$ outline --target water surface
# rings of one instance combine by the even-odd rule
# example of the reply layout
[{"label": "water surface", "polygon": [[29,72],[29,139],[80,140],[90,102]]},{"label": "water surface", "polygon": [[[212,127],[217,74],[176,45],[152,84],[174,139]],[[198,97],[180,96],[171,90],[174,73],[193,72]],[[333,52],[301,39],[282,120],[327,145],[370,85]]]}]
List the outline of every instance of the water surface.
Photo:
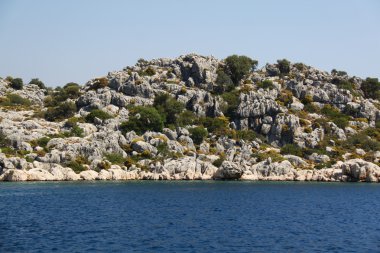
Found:
[{"label": "water surface", "polygon": [[66,182],[0,183],[0,252],[105,252],[292,252],[369,252],[380,251],[380,184],[350,183],[261,182],[185,182],[126,181],[128,182]]}]

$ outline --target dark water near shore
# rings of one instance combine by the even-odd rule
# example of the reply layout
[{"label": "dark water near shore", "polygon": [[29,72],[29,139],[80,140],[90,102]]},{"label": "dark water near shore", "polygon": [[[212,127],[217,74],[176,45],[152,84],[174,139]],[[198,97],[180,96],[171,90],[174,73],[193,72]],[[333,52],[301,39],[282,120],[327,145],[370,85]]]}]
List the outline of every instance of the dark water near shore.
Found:
[{"label": "dark water near shore", "polygon": [[142,181],[140,182],[92,182],[6,183],[0,184],[0,252],[188,252],[364,252],[380,252],[380,184],[269,182],[164,182]]}]

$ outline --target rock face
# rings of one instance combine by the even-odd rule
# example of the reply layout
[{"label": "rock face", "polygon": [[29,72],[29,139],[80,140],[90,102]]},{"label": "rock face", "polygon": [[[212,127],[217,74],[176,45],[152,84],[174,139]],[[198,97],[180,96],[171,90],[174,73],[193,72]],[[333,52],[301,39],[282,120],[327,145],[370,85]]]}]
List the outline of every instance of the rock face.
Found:
[{"label": "rock face", "polygon": [[378,182],[380,175],[380,167],[370,162],[365,161],[361,159],[353,159],[337,165],[337,167],[341,169],[343,174],[347,176],[347,180],[357,182],[357,181]]},{"label": "rock face", "polygon": [[240,179],[243,174],[243,170],[240,168],[234,163],[228,161],[224,161],[221,166],[218,170],[214,176],[214,178],[219,179]]},{"label": "rock face", "polygon": [[[380,112],[380,101],[365,96],[361,88],[365,80],[336,72],[328,73],[303,64],[290,64],[286,74],[279,64],[266,64],[264,68],[247,72],[240,82],[231,85],[232,70],[227,61],[221,61],[214,57],[191,54],[171,59],[139,60],[137,64],[89,81],[82,87],[69,91],[62,96],[62,90],[44,90],[35,85],[26,85],[20,90],[13,89],[8,79],[0,79],[0,181],[130,180],[244,180],[319,181],[334,182],[338,181],[379,182]],[[145,131],[126,131],[123,124],[142,114],[135,115],[133,111],[135,106],[154,107],[161,115],[164,125]],[[68,102],[76,104],[77,109],[64,120],[46,121],[42,115]],[[159,101],[164,93],[172,103],[163,111]],[[207,128],[206,136],[198,136],[193,127]],[[95,108],[99,114],[92,121],[87,117]]]}]

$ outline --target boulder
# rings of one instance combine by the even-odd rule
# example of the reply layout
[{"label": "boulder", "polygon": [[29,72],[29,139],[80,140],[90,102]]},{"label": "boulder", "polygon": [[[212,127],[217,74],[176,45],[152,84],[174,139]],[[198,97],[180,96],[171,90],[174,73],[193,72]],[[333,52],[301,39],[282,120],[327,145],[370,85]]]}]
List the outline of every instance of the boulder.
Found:
[{"label": "boulder", "polygon": [[93,181],[91,180],[96,180],[98,177],[98,173],[96,171],[90,170],[84,170],[86,171],[81,171],[79,175],[80,175],[80,177],[84,180]]},{"label": "boulder", "polygon": [[132,149],[139,153],[148,152],[149,154],[153,154],[153,155],[157,154],[157,148],[156,148],[150,144],[146,142],[142,141],[132,142]]},{"label": "boulder", "polygon": [[52,181],[57,179],[48,171],[43,169],[42,169],[34,168],[27,171],[28,177],[27,181]]},{"label": "boulder", "polygon": [[10,169],[6,171],[5,172],[2,176],[2,180],[5,181],[27,181],[28,177],[27,171],[14,169]]},{"label": "boulder", "polygon": [[215,172],[214,177],[216,179],[226,179],[231,180],[240,179],[243,174],[243,170],[242,169],[238,167],[238,165],[232,162],[228,161],[224,161],[219,169]]}]

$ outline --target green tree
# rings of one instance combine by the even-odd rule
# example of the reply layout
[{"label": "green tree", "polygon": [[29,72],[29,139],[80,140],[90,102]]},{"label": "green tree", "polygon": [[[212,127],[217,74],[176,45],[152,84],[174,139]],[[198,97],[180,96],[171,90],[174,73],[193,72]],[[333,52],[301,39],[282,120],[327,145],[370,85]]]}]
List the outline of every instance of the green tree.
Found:
[{"label": "green tree", "polygon": [[92,110],[85,118],[86,122],[93,123],[94,123],[96,117],[97,118],[102,120],[106,120],[112,118],[113,118],[113,116],[106,112],[99,109],[94,109],[96,110]]},{"label": "green tree", "polygon": [[290,63],[287,59],[283,59],[281,60],[277,60],[278,66],[279,69],[281,74],[288,74],[290,71]]},{"label": "green tree", "polygon": [[191,137],[194,143],[198,145],[202,143],[205,137],[207,137],[208,132],[207,131],[204,127],[194,127],[196,128],[191,128],[189,131],[191,135]]},{"label": "green tree", "polygon": [[232,80],[235,85],[238,85],[241,79],[252,70],[256,68],[258,61],[252,59],[246,56],[243,56],[233,55],[226,58],[225,61],[228,71]]},{"label": "green tree", "polygon": [[44,83],[40,80],[37,78],[33,78],[29,83],[29,84],[33,84],[37,85],[40,89],[46,89],[46,87]]},{"label": "green tree", "polygon": [[48,108],[48,109],[45,114],[45,119],[49,121],[57,121],[72,117],[75,113],[77,109],[75,103],[71,102],[65,102],[61,103],[57,106]]},{"label": "green tree", "polygon": [[234,86],[234,84],[230,76],[226,74],[223,70],[218,70],[217,73],[216,85],[214,88],[214,92],[218,94],[221,94],[227,91],[229,91],[233,90]]},{"label": "green tree", "polygon": [[176,124],[178,115],[185,109],[184,104],[171,97],[171,96],[165,93],[161,94],[160,94],[155,97],[153,106],[155,107],[160,114],[164,116],[164,118],[165,124],[169,125],[172,124]]},{"label": "green tree", "polygon": [[124,133],[132,130],[139,134],[142,134],[147,131],[154,131],[158,132],[162,131],[163,127],[163,120],[158,111],[153,107],[149,107],[137,106],[130,109],[130,116],[128,121],[121,124],[120,128]]},{"label": "green tree", "polygon": [[23,88],[23,80],[20,78],[16,78],[12,79],[12,80],[10,84],[11,88],[18,90],[22,90]]},{"label": "green tree", "polygon": [[368,77],[361,85],[361,89],[363,92],[365,97],[368,98],[376,99],[380,99],[380,83],[378,80],[378,78],[370,78]]}]

